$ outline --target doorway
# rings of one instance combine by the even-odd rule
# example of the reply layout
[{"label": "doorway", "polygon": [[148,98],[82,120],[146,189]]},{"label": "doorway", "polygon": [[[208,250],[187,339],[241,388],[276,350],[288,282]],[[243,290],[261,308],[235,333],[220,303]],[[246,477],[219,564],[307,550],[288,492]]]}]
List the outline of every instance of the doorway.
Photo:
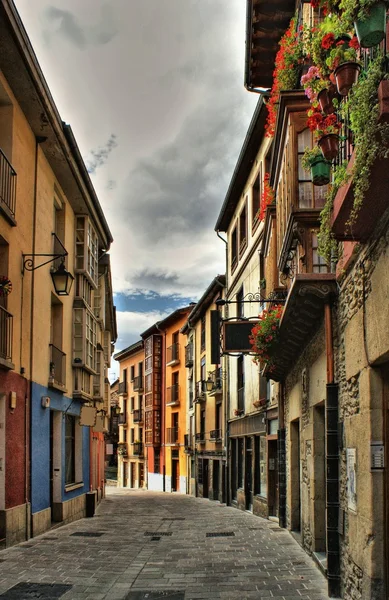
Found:
[{"label": "doorway", "polygon": [[278,467],[277,444],[277,439],[268,440],[268,515],[278,517],[279,515],[279,507],[278,500],[279,496],[278,479]]},{"label": "doorway", "polygon": [[326,485],[325,440],[325,407],[323,403],[314,407],[314,430],[313,434],[314,444],[314,471],[315,475],[314,482],[314,551],[317,553],[326,553],[326,499],[325,495]]},{"label": "doorway", "polygon": [[204,459],[203,462],[203,497],[208,499],[209,495],[209,470],[208,459]]},{"label": "doorway", "polygon": [[253,460],[252,449],[252,437],[246,437],[246,442],[245,465],[245,506],[246,510],[252,512],[253,508],[253,491],[252,482],[253,484],[252,471]]},{"label": "doorway", "polygon": [[131,488],[135,488],[136,486],[136,463],[133,462],[132,461],[130,465],[131,471],[130,470],[131,476]]},{"label": "doorway", "polygon": [[123,462],[123,487],[127,487],[128,485],[128,462]]},{"label": "doorway", "polygon": [[219,488],[220,468],[220,464],[218,460],[214,460],[213,463],[213,477],[212,475],[213,483],[212,487],[213,489],[213,499],[215,500],[219,500]]},{"label": "doorway", "polygon": [[54,440],[54,412],[50,409],[50,430],[49,434],[50,440],[50,463],[49,467],[50,479],[50,499],[51,517],[53,522],[53,517],[54,509],[53,511],[54,497]]},{"label": "doorway", "polygon": [[179,463],[179,459],[174,458],[173,460],[172,458],[172,491],[178,492],[180,489],[180,474]]},{"label": "doorway", "polygon": [[291,471],[290,475],[291,487],[291,529],[298,532],[301,532],[301,480],[300,441],[300,420],[298,419],[290,423],[290,443]]}]

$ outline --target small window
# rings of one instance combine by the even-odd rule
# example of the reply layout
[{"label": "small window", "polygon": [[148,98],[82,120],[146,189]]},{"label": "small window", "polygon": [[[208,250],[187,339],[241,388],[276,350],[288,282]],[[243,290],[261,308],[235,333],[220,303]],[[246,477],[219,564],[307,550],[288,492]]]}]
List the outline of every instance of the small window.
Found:
[{"label": "small window", "polygon": [[312,134],[309,129],[304,129],[303,131],[297,134],[298,158],[298,177],[299,199],[299,209],[322,208],[325,202],[325,198],[328,190],[328,186],[314,186],[311,179],[311,174],[303,169],[302,164],[302,158],[306,148],[312,148]]},{"label": "small window", "polygon": [[247,246],[247,201],[240,215],[239,220],[239,256],[242,255]]},{"label": "small window", "polygon": [[231,235],[231,271],[232,269],[233,271],[237,264],[238,259],[237,250],[237,228],[235,227]]},{"label": "small window", "polygon": [[158,452],[156,450],[154,457],[154,473],[160,474],[160,456]]},{"label": "small window", "polygon": [[251,213],[252,223],[252,228],[255,229],[259,222],[259,216],[261,197],[260,172],[259,172],[254,182],[252,189]]},{"label": "small window", "polygon": [[135,377],[135,367],[133,364],[130,368],[130,375],[131,381],[134,381]]},{"label": "small window", "polygon": [[237,317],[240,318],[244,317],[244,311],[243,296],[244,298],[243,289],[243,285],[236,296],[237,308]]},{"label": "small window", "polygon": [[204,315],[201,319],[201,349],[202,353],[205,349],[206,345],[206,316]]},{"label": "small window", "polygon": [[75,417],[66,413],[65,418],[65,484],[67,485],[75,483]]},{"label": "small window", "polygon": [[312,271],[315,273],[328,273],[328,268],[323,257],[318,253],[318,238],[317,234],[313,231],[311,240],[312,242]]}]

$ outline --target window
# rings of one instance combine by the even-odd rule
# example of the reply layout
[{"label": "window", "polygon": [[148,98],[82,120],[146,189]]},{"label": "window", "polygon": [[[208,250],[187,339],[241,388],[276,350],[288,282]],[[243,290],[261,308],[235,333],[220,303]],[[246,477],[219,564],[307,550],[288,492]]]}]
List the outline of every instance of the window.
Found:
[{"label": "window", "polygon": [[254,487],[254,493],[262,496],[267,498],[267,444],[265,434],[260,436],[255,436],[254,442],[255,460]]},{"label": "window", "polygon": [[130,435],[130,439],[131,443],[134,443],[135,439],[135,432],[134,428],[131,428]]},{"label": "window", "polygon": [[237,317],[240,318],[244,317],[244,311],[243,296],[244,298],[243,291],[243,285],[237,294],[236,293],[237,311]]},{"label": "window", "polygon": [[73,348],[73,360],[74,362],[83,364],[95,371],[97,366],[97,323],[92,313],[87,308],[74,308],[74,325]]},{"label": "window", "polygon": [[154,457],[154,473],[160,473],[160,456],[158,452],[156,450]]},{"label": "window", "polygon": [[238,404],[237,409],[243,411],[245,406],[244,395],[244,358],[242,355],[237,358],[237,388]]},{"label": "window", "polygon": [[204,439],[205,437],[205,409],[202,409],[200,415],[200,429],[201,439]]},{"label": "window", "polygon": [[322,208],[325,202],[325,197],[328,190],[328,186],[313,186],[311,178],[311,174],[303,169],[301,162],[306,148],[312,148],[312,134],[309,129],[304,129],[303,131],[297,134],[298,156],[298,177],[299,199],[299,209]]},{"label": "window", "polygon": [[132,397],[130,399],[130,409],[132,412],[135,408],[135,399],[136,398]]},{"label": "window", "polygon": [[206,345],[206,315],[204,315],[201,319],[201,351],[202,353],[205,349]]},{"label": "window", "polygon": [[76,271],[85,273],[94,287],[97,287],[98,277],[98,240],[97,235],[88,217],[78,216],[76,220]]},{"label": "window", "polygon": [[222,425],[222,405],[221,403],[217,403],[215,409],[215,429],[220,431],[221,433]]},{"label": "window", "polygon": [[246,199],[246,203],[239,217],[239,256],[242,255],[247,246],[247,196]]},{"label": "window", "polygon": [[135,377],[135,367],[133,364],[130,368],[130,380],[133,381],[134,381]]},{"label": "window", "polygon": [[244,461],[244,438],[238,438],[238,478],[237,485],[238,483],[238,488],[240,488],[244,487],[244,479],[243,481],[244,473],[243,467]]},{"label": "window", "polygon": [[318,250],[318,237],[316,232],[312,232],[311,238],[312,250],[312,269],[313,273],[328,273],[328,268],[323,257],[319,255]]},{"label": "window", "polygon": [[65,485],[75,483],[75,417],[66,413],[65,418]]},{"label": "window", "polygon": [[[204,356],[201,360],[201,381],[204,382],[205,382],[207,378],[206,375],[206,357]],[[203,383],[202,385],[204,385]]]},{"label": "window", "polygon": [[235,227],[231,235],[231,270],[233,271],[237,264],[238,259],[237,252],[237,228]]},{"label": "window", "polygon": [[261,187],[260,183],[261,173],[259,172],[254,182],[252,189],[251,213],[252,223],[252,229],[255,229],[259,222],[259,215],[261,199]]},{"label": "window", "polygon": [[123,442],[127,442],[127,429],[125,428],[123,428],[123,435],[122,433],[123,437]]},{"label": "window", "polygon": [[86,310],[86,365],[90,367],[91,369],[96,370],[97,344],[97,324],[93,314]]},{"label": "window", "polygon": [[143,361],[142,361],[138,363],[138,376],[141,378],[143,378]]}]

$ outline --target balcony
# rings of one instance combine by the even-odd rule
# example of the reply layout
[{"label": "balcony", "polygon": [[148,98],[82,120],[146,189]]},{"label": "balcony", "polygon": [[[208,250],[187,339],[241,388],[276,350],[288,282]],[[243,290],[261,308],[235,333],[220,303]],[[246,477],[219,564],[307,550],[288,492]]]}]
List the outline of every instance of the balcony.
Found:
[{"label": "balcony", "polygon": [[60,388],[62,391],[66,386],[66,354],[54,345],[50,343],[50,362],[49,385],[51,387]]},{"label": "balcony", "polygon": [[143,456],[143,444],[140,442],[135,442],[132,444],[133,450],[133,455],[136,456]]},{"label": "balcony", "polygon": [[197,381],[195,387],[195,394],[194,401],[198,403],[203,402],[205,402],[206,398],[205,389],[205,382],[201,380],[202,381]]},{"label": "balcony", "polygon": [[175,384],[170,387],[167,388],[166,393],[166,405],[169,406],[178,406],[180,403],[180,386],[177,384]]},{"label": "balcony", "polygon": [[172,427],[174,428],[167,428],[166,433],[166,442],[167,444],[176,445],[178,444],[178,435],[179,431],[177,427]]},{"label": "balcony", "polygon": [[210,431],[210,440],[217,443],[222,441],[222,434],[221,429],[215,429]]},{"label": "balcony", "polygon": [[16,225],[15,217],[16,201],[16,188],[17,176],[15,171],[0,148],[0,209],[11,225]]},{"label": "balcony", "polygon": [[193,452],[193,448],[192,447],[190,437],[191,437],[189,434],[185,434],[184,437],[184,449],[185,453],[190,454]]},{"label": "balcony", "polygon": [[180,346],[179,343],[174,343],[174,344],[167,348],[166,355],[166,362],[167,366],[174,366],[180,364],[179,351]]},{"label": "balcony", "polygon": [[118,456],[125,457],[129,456],[128,455],[128,446],[126,442],[122,442],[118,444],[117,451]]},{"label": "balcony", "polygon": [[204,444],[206,440],[205,439],[205,432],[195,433],[195,440],[196,444]]},{"label": "balcony", "polygon": [[127,396],[127,381],[125,380],[126,381],[119,382],[118,389],[118,394],[123,396]]},{"label": "balcony", "polygon": [[119,416],[119,421],[118,419],[119,425],[126,425],[127,423],[127,414],[125,413],[120,413]]},{"label": "balcony", "polygon": [[134,391],[143,392],[144,388],[144,383],[143,376],[141,375],[136,377],[135,377],[133,381],[133,389]]},{"label": "balcony", "polygon": [[0,366],[7,369],[14,369],[14,366],[12,362],[12,348],[13,326],[13,317],[7,310],[0,306]]},{"label": "balcony", "polygon": [[209,395],[214,396],[222,394],[222,370],[221,368],[217,368],[217,369],[209,373],[208,381],[206,382],[207,384],[207,389],[209,389],[208,387],[209,381],[212,381],[212,388],[208,393]]},{"label": "balcony", "polygon": [[143,423],[143,411],[139,409],[133,411],[133,422],[136,423]]},{"label": "balcony", "polygon": [[185,348],[185,366],[188,367],[192,367],[193,365],[193,343],[189,343]]},{"label": "balcony", "polygon": [[280,330],[279,341],[272,353],[272,365],[265,365],[263,375],[275,381],[284,381],[287,374],[315,333],[324,317],[324,305],[331,302],[337,295],[337,287],[335,274],[320,274],[297,274],[291,287],[280,323]]}]

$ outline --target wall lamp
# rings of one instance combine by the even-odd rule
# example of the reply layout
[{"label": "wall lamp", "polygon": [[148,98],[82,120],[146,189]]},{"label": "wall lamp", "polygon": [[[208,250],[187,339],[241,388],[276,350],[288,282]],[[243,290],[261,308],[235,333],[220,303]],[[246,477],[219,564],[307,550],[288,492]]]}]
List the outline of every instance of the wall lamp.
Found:
[{"label": "wall lamp", "polygon": [[[51,276],[56,294],[60,296],[68,296],[70,293],[74,279],[74,276],[66,270],[64,262],[67,255],[67,251],[66,253],[56,254],[23,254],[22,257],[23,261],[22,274],[26,271],[33,271],[52,262],[57,259],[62,258],[61,263],[57,269],[51,272]],[[35,266],[35,257],[49,257],[49,259]]]}]

